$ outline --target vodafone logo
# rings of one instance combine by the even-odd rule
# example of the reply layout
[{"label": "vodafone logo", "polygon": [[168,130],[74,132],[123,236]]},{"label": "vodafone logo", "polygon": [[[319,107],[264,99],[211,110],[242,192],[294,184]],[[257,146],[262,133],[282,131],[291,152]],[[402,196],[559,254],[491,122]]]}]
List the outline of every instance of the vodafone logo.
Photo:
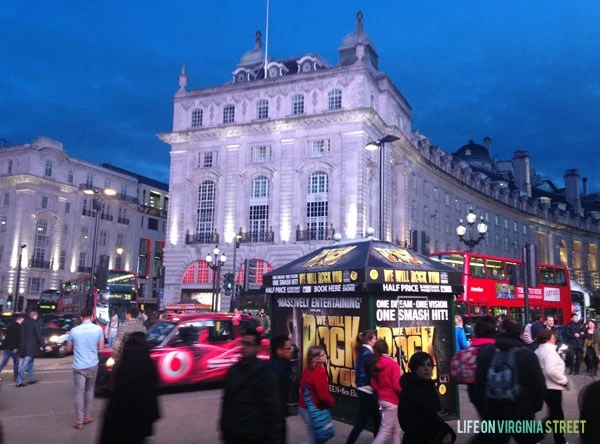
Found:
[{"label": "vodafone logo", "polygon": [[191,367],[192,359],[188,352],[177,350],[179,351],[172,351],[168,353],[162,358],[160,367],[162,379],[166,382],[174,382],[179,381],[188,374]]}]

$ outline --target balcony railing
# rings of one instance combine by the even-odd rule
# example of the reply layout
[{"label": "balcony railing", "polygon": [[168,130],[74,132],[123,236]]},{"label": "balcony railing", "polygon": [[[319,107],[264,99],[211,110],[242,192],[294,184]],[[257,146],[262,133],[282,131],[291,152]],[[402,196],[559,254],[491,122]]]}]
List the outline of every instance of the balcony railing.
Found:
[{"label": "balcony railing", "polygon": [[215,232],[205,233],[198,233],[192,234],[188,231],[186,234],[186,244],[219,244],[219,234]]},{"label": "balcony railing", "polygon": [[309,229],[303,230],[298,227],[296,231],[296,241],[311,241],[328,240],[332,240],[335,233],[334,227],[330,226],[329,228],[313,229]]},{"label": "balcony railing", "polygon": [[36,259],[32,258],[29,262],[29,268],[44,269],[51,269],[52,267],[52,261],[46,261],[42,259]]},{"label": "balcony railing", "polygon": [[264,231],[253,231],[243,232],[241,229],[238,234],[240,243],[274,243],[274,233],[272,230]]}]

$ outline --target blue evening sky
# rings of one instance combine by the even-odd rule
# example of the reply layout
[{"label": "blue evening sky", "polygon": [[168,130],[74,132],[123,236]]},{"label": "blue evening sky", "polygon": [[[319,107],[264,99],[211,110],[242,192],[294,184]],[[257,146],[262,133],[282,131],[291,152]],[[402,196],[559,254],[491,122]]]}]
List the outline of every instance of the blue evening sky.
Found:
[{"label": "blue evening sky", "polygon": [[[563,186],[564,169],[575,168],[590,181],[590,192],[600,191],[600,2],[596,0],[424,0],[387,1],[271,0],[268,56],[284,58],[315,52],[337,65],[338,48],[344,36],[355,29],[356,11],[364,11],[364,27],[380,55],[380,68],[388,74],[413,107],[414,128],[428,136],[434,144],[451,153],[472,139],[480,143],[485,135],[492,138],[492,155],[508,160],[516,149],[528,150],[539,174]],[[260,29],[265,36],[266,0],[229,0],[215,1],[105,0],[100,2],[3,0],[0,10],[0,136],[13,144],[25,143],[43,135],[62,141],[68,154],[94,163],[109,162],[168,183],[170,148],[155,136],[172,129],[172,101],[181,64],[186,64],[191,89],[228,83],[242,54],[253,47],[255,30]]]}]

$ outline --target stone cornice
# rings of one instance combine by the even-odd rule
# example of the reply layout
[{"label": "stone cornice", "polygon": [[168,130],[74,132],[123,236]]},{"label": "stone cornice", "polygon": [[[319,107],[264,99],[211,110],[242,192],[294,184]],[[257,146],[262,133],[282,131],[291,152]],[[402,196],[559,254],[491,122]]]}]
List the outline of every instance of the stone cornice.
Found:
[{"label": "stone cornice", "polygon": [[45,187],[51,187],[62,193],[68,194],[77,191],[79,187],[72,185],[58,182],[27,174],[20,174],[18,175],[12,175],[0,176],[0,186],[14,186],[25,185]]}]

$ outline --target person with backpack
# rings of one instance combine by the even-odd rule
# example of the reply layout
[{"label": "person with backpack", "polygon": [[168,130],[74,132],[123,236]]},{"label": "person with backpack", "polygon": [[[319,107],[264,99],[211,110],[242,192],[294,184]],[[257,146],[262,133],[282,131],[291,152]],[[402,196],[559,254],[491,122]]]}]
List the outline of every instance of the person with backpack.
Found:
[{"label": "person with backpack", "polygon": [[[536,412],[542,409],[546,394],[546,382],[538,358],[532,350],[526,347],[520,336],[521,327],[516,321],[507,318],[503,323],[495,344],[485,345],[479,350],[473,395],[473,400],[477,409],[482,415],[482,419],[491,420],[534,420]],[[535,443],[542,439],[540,435],[535,433],[525,434],[515,434],[513,436],[517,443]],[[488,435],[485,440],[507,444],[512,434],[506,433],[501,433],[497,430],[493,436]]]}]

